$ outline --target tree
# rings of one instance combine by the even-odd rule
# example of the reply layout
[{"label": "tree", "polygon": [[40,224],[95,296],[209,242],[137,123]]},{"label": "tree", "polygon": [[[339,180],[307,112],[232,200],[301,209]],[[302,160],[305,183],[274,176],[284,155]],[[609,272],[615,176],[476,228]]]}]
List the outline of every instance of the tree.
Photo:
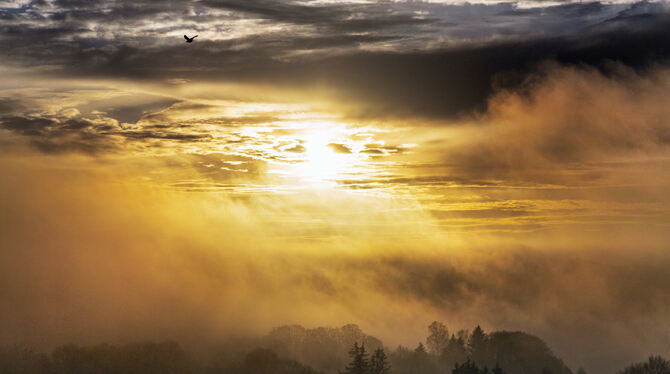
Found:
[{"label": "tree", "polygon": [[504,370],[496,363],[496,364],[493,370],[492,369],[492,374],[505,374]]},{"label": "tree", "polygon": [[309,367],[302,364],[295,360],[279,358],[276,353],[271,350],[262,348],[256,348],[245,355],[244,359],[221,371],[224,372],[232,372],[238,374],[263,374],[267,373],[280,374],[319,374],[318,372]]},{"label": "tree", "polygon": [[349,354],[351,361],[347,366],[343,374],[368,374],[369,370],[369,365],[368,356],[363,343],[360,347],[356,341],[349,352]]},{"label": "tree", "polygon": [[660,356],[651,356],[646,362],[634,364],[629,366],[618,374],[670,374],[670,361],[664,359]]},{"label": "tree", "polygon": [[464,340],[460,337],[458,338],[452,334],[451,338],[450,338],[446,347],[442,353],[442,358],[445,362],[449,362],[450,364],[464,362],[468,357],[468,353],[466,349]]},{"label": "tree", "polygon": [[487,367],[480,369],[472,360],[468,359],[464,363],[460,364],[455,364],[453,371],[452,369],[452,374],[491,374],[489,373],[496,374],[504,374],[504,371],[497,365],[491,373]]},{"label": "tree", "polygon": [[390,367],[387,361],[387,356],[382,348],[377,348],[373,354],[370,359],[369,366],[369,374],[390,374]]},{"label": "tree", "polygon": [[455,364],[453,371],[452,369],[452,374],[480,374],[480,372],[474,362],[469,359],[467,361],[461,364]]},{"label": "tree", "polygon": [[430,373],[434,372],[433,363],[430,356],[429,356],[425,347],[420,341],[418,345],[414,350],[411,358],[413,370],[412,372],[418,374],[423,374]]},{"label": "tree", "polygon": [[449,339],[449,335],[447,327],[442,323],[437,321],[433,321],[428,327],[430,334],[427,338],[426,342],[430,352],[437,355],[441,355],[447,346]]},{"label": "tree", "polygon": [[478,324],[473,331],[469,338],[468,345],[469,352],[473,360],[477,363],[482,363],[485,359],[487,355],[487,343],[488,337],[484,332]]},{"label": "tree", "polygon": [[420,341],[418,345],[415,349],[414,352],[417,356],[423,356],[427,355],[427,352],[425,347]]}]

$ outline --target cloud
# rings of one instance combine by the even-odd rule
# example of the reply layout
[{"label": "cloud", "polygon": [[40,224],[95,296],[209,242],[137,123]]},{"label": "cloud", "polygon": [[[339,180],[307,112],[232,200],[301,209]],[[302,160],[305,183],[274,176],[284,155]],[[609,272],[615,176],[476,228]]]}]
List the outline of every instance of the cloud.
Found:
[{"label": "cloud", "polygon": [[333,143],[327,144],[329,145],[327,146],[337,153],[348,154],[352,153],[350,148],[347,146],[343,144]]},{"label": "cloud", "polygon": [[170,140],[193,143],[211,138],[208,134],[202,134],[177,132],[171,129],[156,129],[152,130],[130,129],[121,128],[116,120],[106,117],[100,117],[93,119],[81,118],[33,117],[10,116],[8,117],[0,117],[0,129],[8,130],[24,137],[34,146],[41,151],[46,153],[79,152],[90,154],[119,151],[128,142],[146,142],[152,140]]},{"label": "cloud", "polygon": [[[645,68],[651,63],[665,61],[670,53],[667,32],[669,18],[663,4],[649,3],[619,4],[585,3],[523,9],[510,3],[496,5],[401,3],[319,5],[293,2],[229,2],[201,3],[196,17],[190,5],[144,4],[136,15],[112,18],[91,4],[59,3],[55,10],[35,10],[16,16],[26,18],[13,21],[4,26],[1,52],[7,64],[48,67],[51,74],[66,76],[120,77],[163,82],[176,78],[192,83],[216,81],[302,92],[304,97],[336,101],[357,117],[411,117],[450,118],[476,110],[484,110],[489,96],[501,87],[511,87],[522,82],[525,76],[546,60],[572,64],[584,64],[607,70],[609,61],[618,61],[634,68]],[[152,17],[177,22],[187,29],[201,22],[213,22],[214,35],[205,36],[195,44],[187,46],[165,37],[165,30],[145,30],[143,21]],[[75,22],[43,20],[48,13],[95,19],[99,31],[85,30]],[[246,29],[222,31],[219,22],[229,22],[260,22],[257,33]],[[132,11],[135,6],[122,2],[109,5],[111,12]],[[111,19],[131,22],[122,32]],[[181,38],[182,30],[174,29],[170,38]],[[528,38],[529,30],[539,30],[538,37]],[[215,12],[229,12],[215,22]],[[405,17],[408,23],[399,22],[398,17]],[[141,25],[142,33],[132,31]],[[416,15],[427,13],[424,20]]]},{"label": "cloud", "polygon": [[[36,144],[42,152],[3,153],[0,158],[0,233],[6,244],[0,263],[2,342],[41,345],[166,338],[201,344],[232,334],[262,334],[275,325],[298,323],[311,326],[357,323],[389,345],[415,343],[428,322],[440,318],[454,330],[482,323],[486,329],[524,330],[540,335],[568,363],[595,371],[610,371],[665,347],[667,336],[655,327],[668,324],[666,230],[670,218],[667,192],[667,100],[670,95],[670,76],[666,67],[637,71],[620,66],[605,74],[595,68],[549,65],[517,90],[500,90],[491,100],[486,113],[464,117],[448,126],[438,123],[418,124],[402,132],[403,124],[389,123],[379,140],[373,126],[363,126],[335,145],[354,144],[349,150],[377,150],[401,166],[340,180],[340,185],[374,189],[369,195],[340,190],[291,189],[268,173],[270,166],[304,154],[289,152],[315,121],[302,110],[282,112],[280,107],[181,100],[126,127],[103,114],[83,116],[88,101],[61,94],[64,105],[37,106],[41,99],[10,102],[8,109],[31,106],[31,113],[2,116],[2,131]],[[104,156],[104,147],[139,147],[116,158]],[[306,120],[305,128],[296,127],[295,112]],[[416,148],[392,145],[416,141]],[[400,193],[386,195],[382,192],[396,188]],[[101,157],[79,158],[81,152]]]},{"label": "cloud", "polygon": [[0,128],[8,130],[26,137],[33,146],[45,153],[56,153],[72,151],[94,154],[99,152],[115,150],[118,146],[118,140],[112,135],[108,135],[108,131],[116,128],[116,123],[95,121],[84,119],[71,119],[28,117],[18,117],[0,117]]},{"label": "cloud", "polygon": [[[528,249],[529,241],[496,241],[464,244],[446,238],[435,229],[433,218],[401,202],[333,191],[326,197],[320,193],[225,196],[137,183],[136,176],[119,174],[120,168],[86,168],[89,162],[61,156],[58,170],[46,168],[40,160],[17,163],[3,156],[0,186],[0,228],[5,244],[1,263],[2,342],[48,346],[74,341],[80,344],[162,338],[177,339],[188,345],[199,346],[236,334],[262,334],[278,324],[299,323],[310,326],[331,325],[354,322],[389,345],[415,343],[433,318],[446,321],[451,329],[470,328],[479,322],[487,329],[527,330],[544,338],[558,355],[593,370],[609,371],[665,345],[663,334],[639,334],[653,326],[667,324],[668,255],[651,244],[625,235],[595,248],[579,233],[545,236],[537,247]],[[214,155],[185,158],[179,168],[218,169],[207,165],[234,165],[251,159]]]},{"label": "cloud", "polygon": [[666,256],[658,254],[649,261],[619,252],[613,248],[598,250],[590,249],[582,254],[576,249],[565,252],[541,252],[507,249],[482,258],[475,255],[464,263],[454,259],[442,260],[435,258],[415,259],[393,258],[360,265],[359,272],[373,271],[377,286],[391,297],[400,299],[421,300],[433,306],[450,318],[475,324],[478,319],[497,327],[517,328],[520,319],[527,326],[533,325],[541,336],[545,336],[559,352],[571,350],[569,335],[578,336],[587,341],[607,336],[613,337],[599,349],[590,349],[579,353],[572,360],[597,362],[595,370],[610,371],[627,363],[631,358],[615,358],[608,355],[613,352],[631,355],[631,340],[646,347],[634,354],[642,356],[644,350],[664,340],[639,339],[634,331],[653,320],[659,321],[667,311],[663,300],[670,291],[663,285],[668,284],[661,266],[652,262],[668,263]]},{"label": "cloud", "polygon": [[352,32],[379,31],[384,29],[395,28],[407,25],[420,25],[430,23],[436,20],[416,17],[411,12],[401,13],[396,10],[392,4],[343,4],[331,3],[310,5],[294,1],[269,1],[265,0],[249,1],[228,0],[226,1],[203,1],[203,5],[244,13],[279,22],[311,25],[326,31]]},{"label": "cloud", "polygon": [[306,149],[303,145],[297,144],[289,148],[284,149],[284,151],[298,153],[303,153],[307,150]]},{"label": "cloud", "polygon": [[633,157],[641,161],[645,158],[666,156],[670,142],[670,127],[665,120],[670,114],[664,103],[670,96],[670,70],[663,67],[640,74],[623,66],[615,66],[607,76],[593,68],[562,67],[551,65],[539,76],[530,79],[522,89],[501,92],[490,99],[488,113],[471,119],[480,125],[469,133],[469,140],[460,146],[453,147],[445,157],[452,168],[473,178],[487,179],[504,178],[559,182],[565,175],[559,171],[572,170],[573,182],[590,179],[589,172],[598,173],[598,163],[612,162]]},{"label": "cloud", "polygon": [[[670,202],[667,197],[670,87],[668,15],[662,4],[567,4],[525,8],[512,4],[432,4],[420,2],[331,5],[303,2],[109,2],[57,1],[48,3],[3,3],[0,48],[3,64],[28,66],[31,78],[3,80],[0,102],[0,235],[4,240],[0,269],[0,342],[42,345],[163,338],[202,342],[230,334],[262,333],[276,324],[301,323],[310,326],[356,322],[389,344],[415,343],[426,324],[438,318],[459,329],[481,323],[488,329],[528,330],[541,336],[572,364],[606,372],[667,346],[668,294],[666,242]],[[292,166],[305,164],[310,136],[318,133],[338,155],[332,166],[342,175],[326,177],[340,188],[314,188],[289,172]],[[185,28],[204,35],[188,47],[181,38]]]},{"label": "cloud", "polygon": [[[328,238],[337,235],[339,228],[328,222],[316,225],[307,218],[314,214],[325,214],[354,227],[362,221],[360,201],[341,196],[337,207],[324,203],[322,195],[309,198],[325,210],[294,206],[296,196],[300,200],[305,194],[294,196],[241,196],[197,193],[135,182],[147,169],[124,175],[133,166],[126,163],[122,169],[95,169],[83,167],[90,163],[79,158],[61,156],[58,171],[40,166],[40,162],[22,164],[2,157],[3,179],[0,183],[1,231],[6,240],[0,282],[6,291],[0,299],[3,327],[0,341],[42,346],[73,341],[80,343],[140,339],[159,336],[200,343],[239,333],[263,333],[273,326],[298,320],[303,323],[331,320],[325,314],[314,313],[313,303],[321,300],[338,309],[337,303],[332,304],[319,271],[294,254],[310,250],[312,239],[339,251],[341,247]],[[251,161],[247,158],[232,159],[223,155],[184,157],[180,169],[196,168],[215,171],[222,162],[229,166]],[[295,309],[281,306],[288,300],[295,300]],[[78,235],[68,235],[67,231],[76,227]],[[386,203],[368,201],[368,207]],[[379,223],[389,219],[379,214]]]}]

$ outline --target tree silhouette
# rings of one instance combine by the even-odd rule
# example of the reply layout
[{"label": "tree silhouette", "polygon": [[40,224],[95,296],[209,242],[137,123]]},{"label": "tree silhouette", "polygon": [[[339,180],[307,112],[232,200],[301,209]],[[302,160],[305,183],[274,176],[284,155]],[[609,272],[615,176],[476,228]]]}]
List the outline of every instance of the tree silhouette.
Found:
[{"label": "tree silhouette", "polygon": [[470,336],[468,343],[468,347],[471,358],[476,363],[482,364],[486,358],[487,354],[487,349],[488,337],[479,325],[475,327],[475,328]]},{"label": "tree silhouette", "polygon": [[452,374],[505,374],[505,372],[496,364],[495,368],[490,372],[488,368],[486,367],[480,369],[472,360],[468,359],[464,363],[460,364],[455,364],[453,371],[452,369]]},{"label": "tree silhouette", "polygon": [[443,361],[448,362],[451,366],[453,363],[457,363],[464,362],[468,357],[468,353],[463,339],[452,334],[452,335],[448,342],[446,347],[442,353],[442,357]]},{"label": "tree silhouette", "polygon": [[390,374],[390,367],[387,361],[387,356],[382,348],[377,348],[370,358],[369,365],[369,374]]},{"label": "tree silhouette", "polygon": [[256,348],[248,353],[241,361],[235,363],[231,366],[223,368],[222,372],[232,372],[238,374],[264,374],[268,373],[279,374],[319,374],[318,372],[309,367],[302,364],[295,360],[289,359],[285,359],[278,357],[276,353],[271,350],[262,348]]},{"label": "tree silhouette", "polygon": [[423,356],[427,355],[427,351],[424,345],[420,342],[419,342],[418,346],[415,348],[414,353],[418,356]]},{"label": "tree silhouette", "polygon": [[368,356],[363,343],[359,346],[356,341],[349,352],[349,354],[351,361],[347,366],[342,374],[368,374],[369,370],[369,365]]},{"label": "tree silhouette", "polygon": [[428,327],[430,334],[426,340],[430,353],[438,355],[442,354],[446,348],[449,342],[449,335],[447,327],[442,323],[437,321],[433,321]]},{"label": "tree silhouette", "polygon": [[261,338],[257,345],[271,349],[281,357],[290,357],[310,366],[331,374],[340,372],[350,361],[348,353],[355,342],[359,345],[364,344],[367,351],[371,353],[376,349],[383,346],[382,342],[376,338],[366,334],[357,326],[351,323],[341,327],[326,327],[308,328],[298,325],[279,326]]},{"label": "tree silhouette", "polygon": [[505,372],[497,363],[492,371],[492,374],[505,374]]},{"label": "tree silhouette", "polygon": [[664,359],[660,356],[651,356],[646,362],[634,364],[625,368],[625,369],[619,372],[619,374],[670,374],[670,361]]},{"label": "tree silhouette", "polygon": [[468,359],[465,363],[459,364],[455,364],[453,371],[452,369],[452,374],[480,374],[480,372],[476,365],[472,360]]}]

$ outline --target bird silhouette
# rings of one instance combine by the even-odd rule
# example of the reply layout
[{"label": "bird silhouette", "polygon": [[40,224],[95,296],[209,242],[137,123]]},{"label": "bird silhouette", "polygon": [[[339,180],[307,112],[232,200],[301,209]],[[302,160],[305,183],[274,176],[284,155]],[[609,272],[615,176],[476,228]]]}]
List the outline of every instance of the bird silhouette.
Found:
[{"label": "bird silhouette", "polygon": [[185,38],[187,43],[192,43],[194,40],[198,35],[196,35],[190,38],[186,35],[184,35],[184,39]]}]

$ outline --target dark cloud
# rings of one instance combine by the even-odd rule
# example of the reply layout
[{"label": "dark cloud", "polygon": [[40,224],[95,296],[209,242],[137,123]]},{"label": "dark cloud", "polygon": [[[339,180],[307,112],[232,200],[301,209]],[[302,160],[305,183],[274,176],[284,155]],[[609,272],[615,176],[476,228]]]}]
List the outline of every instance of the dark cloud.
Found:
[{"label": "dark cloud", "polygon": [[[178,74],[181,78],[196,81],[212,80],[269,85],[308,92],[315,87],[329,87],[334,99],[348,105],[351,116],[395,116],[451,117],[485,108],[488,98],[496,89],[513,87],[522,83],[529,72],[535,71],[544,61],[553,60],[561,63],[594,66],[606,72],[613,60],[638,69],[643,69],[654,63],[663,63],[670,55],[670,17],[656,6],[640,4],[628,8],[594,25],[580,29],[579,35],[540,36],[535,39],[516,37],[488,43],[445,48],[404,51],[400,48],[391,52],[347,52],[339,56],[328,56],[332,50],[365,44],[397,40],[406,36],[378,33],[359,34],[329,33],[306,35],[267,33],[220,41],[202,40],[191,46],[133,46],[120,40],[107,47],[82,47],[77,39],[70,41],[60,40],[52,35],[76,33],[76,29],[48,30],[33,30],[27,26],[5,26],[4,33],[10,36],[2,40],[3,53],[8,61],[36,64],[50,63],[63,64],[62,74],[128,77],[143,79],[169,79]],[[550,11],[567,14],[596,12],[606,5],[592,3],[583,5],[566,5]],[[302,19],[302,9],[319,7],[281,3],[265,11],[279,13],[278,17],[289,17],[282,12],[291,13],[294,5],[299,9],[295,18]],[[323,50],[326,56],[290,57],[297,51],[314,51]],[[246,6],[241,2],[228,2],[226,6]],[[333,17],[325,10],[321,17]],[[256,9],[254,4],[245,5]]]},{"label": "dark cloud", "polygon": [[109,119],[101,119],[42,117],[6,116],[8,117],[0,117],[0,129],[8,130],[24,137],[39,150],[46,153],[80,152],[90,154],[117,151],[127,142],[147,142],[153,140],[172,140],[182,142],[195,142],[212,138],[209,134],[182,133],[169,129],[158,129],[148,130],[120,128],[117,123]]},{"label": "dark cloud", "polygon": [[[141,57],[143,51],[148,51],[151,58],[153,48],[161,49],[163,53],[171,53],[165,49],[165,31],[200,28],[210,24],[210,29],[201,32],[225,32],[225,20],[234,20],[257,15],[271,22],[285,22],[318,25],[320,30],[313,32],[289,29],[276,35],[253,33],[249,36],[215,43],[208,46],[229,51],[228,59],[217,59],[228,64],[239,54],[245,57],[245,62],[266,58],[272,59],[295,51],[342,47],[355,48],[362,44],[377,43],[404,38],[404,33],[388,33],[381,30],[428,23],[430,20],[416,18],[411,11],[402,13],[395,11],[387,4],[369,5],[305,5],[290,1],[208,2],[128,1],[102,2],[55,2],[53,7],[30,6],[19,11],[0,9],[0,14],[11,21],[0,29],[6,37],[2,41],[2,46],[11,49],[7,56],[24,64],[57,64],[68,65],[76,61],[85,68],[92,59],[95,65],[91,70],[104,69],[99,62],[108,61],[109,73],[128,71],[123,66],[118,71],[112,68],[121,62],[138,62],[130,57]],[[233,15],[212,14],[217,10],[233,10]],[[146,21],[161,25],[146,31]],[[180,66],[197,65],[192,68],[199,71],[197,60]],[[173,67],[179,66],[183,62],[172,58]],[[204,34],[198,42],[206,40]]]},{"label": "dark cloud", "polygon": [[110,137],[101,132],[108,130],[106,125],[98,126],[87,119],[67,119],[13,116],[15,117],[0,117],[0,128],[9,130],[28,139],[29,143],[42,152],[47,153],[78,152],[92,154],[116,149],[118,145],[117,139]]},{"label": "dark cloud", "polygon": [[390,4],[381,3],[377,4],[328,4],[310,5],[293,1],[282,1],[260,0],[246,1],[240,0],[212,1],[206,0],[201,4],[214,8],[219,8],[244,13],[278,22],[313,25],[328,31],[352,32],[379,31],[388,28],[396,28],[407,25],[420,25],[434,22],[435,20],[420,18],[409,12],[403,14],[399,12]]},{"label": "dark cloud", "polygon": [[15,112],[21,112],[25,107],[21,100],[4,98],[0,98],[0,115],[4,115],[9,114]]},{"label": "dark cloud", "polygon": [[3,128],[16,132],[22,135],[42,135],[49,129],[58,124],[58,121],[52,119],[42,118],[11,117],[10,117],[1,118]]},{"label": "dark cloud", "polygon": [[334,151],[338,153],[348,154],[352,153],[351,149],[347,146],[343,144],[333,143],[328,144],[328,146]]},{"label": "dark cloud", "polygon": [[366,149],[361,151],[361,153],[364,153],[374,155],[382,155],[385,153],[381,150],[377,149]]},{"label": "dark cloud", "polygon": [[670,55],[670,36],[662,31],[670,25],[670,19],[664,16],[656,21],[664,27],[653,27],[637,32],[622,28],[610,33],[586,35],[580,37],[538,40],[524,42],[504,43],[432,53],[402,54],[368,54],[343,58],[325,63],[324,76],[331,76],[333,86],[340,88],[342,92],[340,99],[346,102],[359,101],[369,103],[356,114],[374,117],[392,115],[411,116],[448,117],[484,109],[490,95],[498,89],[515,87],[523,82],[529,72],[536,71],[544,61],[556,61],[567,64],[590,65],[608,71],[610,62],[616,61],[642,70],[655,62],[665,61]]},{"label": "dark cloud", "polygon": [[[523,9],[512,4],[480,5],[453,5],[420,3],[338,4],[312,4],[289,1],[236,1],[185,3],[166,1],[136,3],[122,1],[111,3],[58,2],[48,10],[35,5],[24,11],[10,13],[16,19],[2,26],[1,52],[8,63],[31,65],[62,65],[61,74],[127,77],[149,79],[172,79],[178,74],[181,79],[214,80],[270,84],[301,89],[326,86],[342,93],[337,98],[350,104],[370,102],[370,106],[357,114],[421,114],[427,116],[451,116],[483,107],[494,86],[515,83],[542,61],[549,60],[602,67],[611,60],[637,67],[668,58],[670,39],[666,31],[670,21],[663,4],[642,2],[629,5],[610,5],[596,2]],[[317,27],[311,31],[288,29],[280,33],[268,31],[225,40],[201,39],[186,48],[181,40],[170,46],[159,31],[136,35],[134,23],[157,17],[161,20],[180,20],[186,27],[210,20],[211,12],[217,9],[232,11],[233,17],[259,17],[270,22],[283,22]],[[115,29],[105,38],[101,32],[120,23],[129,25],[127,33]],[[371,52],[369,47],[385,44],[384,52]],[[534,30],[535,39],[529,39],[529,30]],[[466,46],[461,39],[474,41]],[[93,30],[86,22],[97,24]],[[492,30],[485,25],[499,25]]]},{"label": "dark cloud", "polygon": [[175,140],[187,142],[199,141],[199,140],[212,138],[208,135],[196,134],[168,133],[164,133],[152,131],[125,131],[115,133],[116,135],[120,135],[127,138],[144,140],[145,139],[158,139]]},{"label": "dark cloud", "polygon": [[92,103],[88,106],[94,107],[99,111],[105,112],[106,114],[122,123],[124,122],[131,123],[135,123],[144,118],[151,116],[156,116],[160,115],[160,110],[167,108],[174,104],[179,102],[178,100],[166,99],[160,100],[150,103],[144,103],[136,105],[125,105],[109,107],[105,107],[104,105],[95,105],[99,103]]},{"label": "dark cloud", "polygon": [[293,146],[285,149],[284,150],[288,152],[301,153],[302,153],[306,152],[306,148],[303,145],[297,144]]}]

